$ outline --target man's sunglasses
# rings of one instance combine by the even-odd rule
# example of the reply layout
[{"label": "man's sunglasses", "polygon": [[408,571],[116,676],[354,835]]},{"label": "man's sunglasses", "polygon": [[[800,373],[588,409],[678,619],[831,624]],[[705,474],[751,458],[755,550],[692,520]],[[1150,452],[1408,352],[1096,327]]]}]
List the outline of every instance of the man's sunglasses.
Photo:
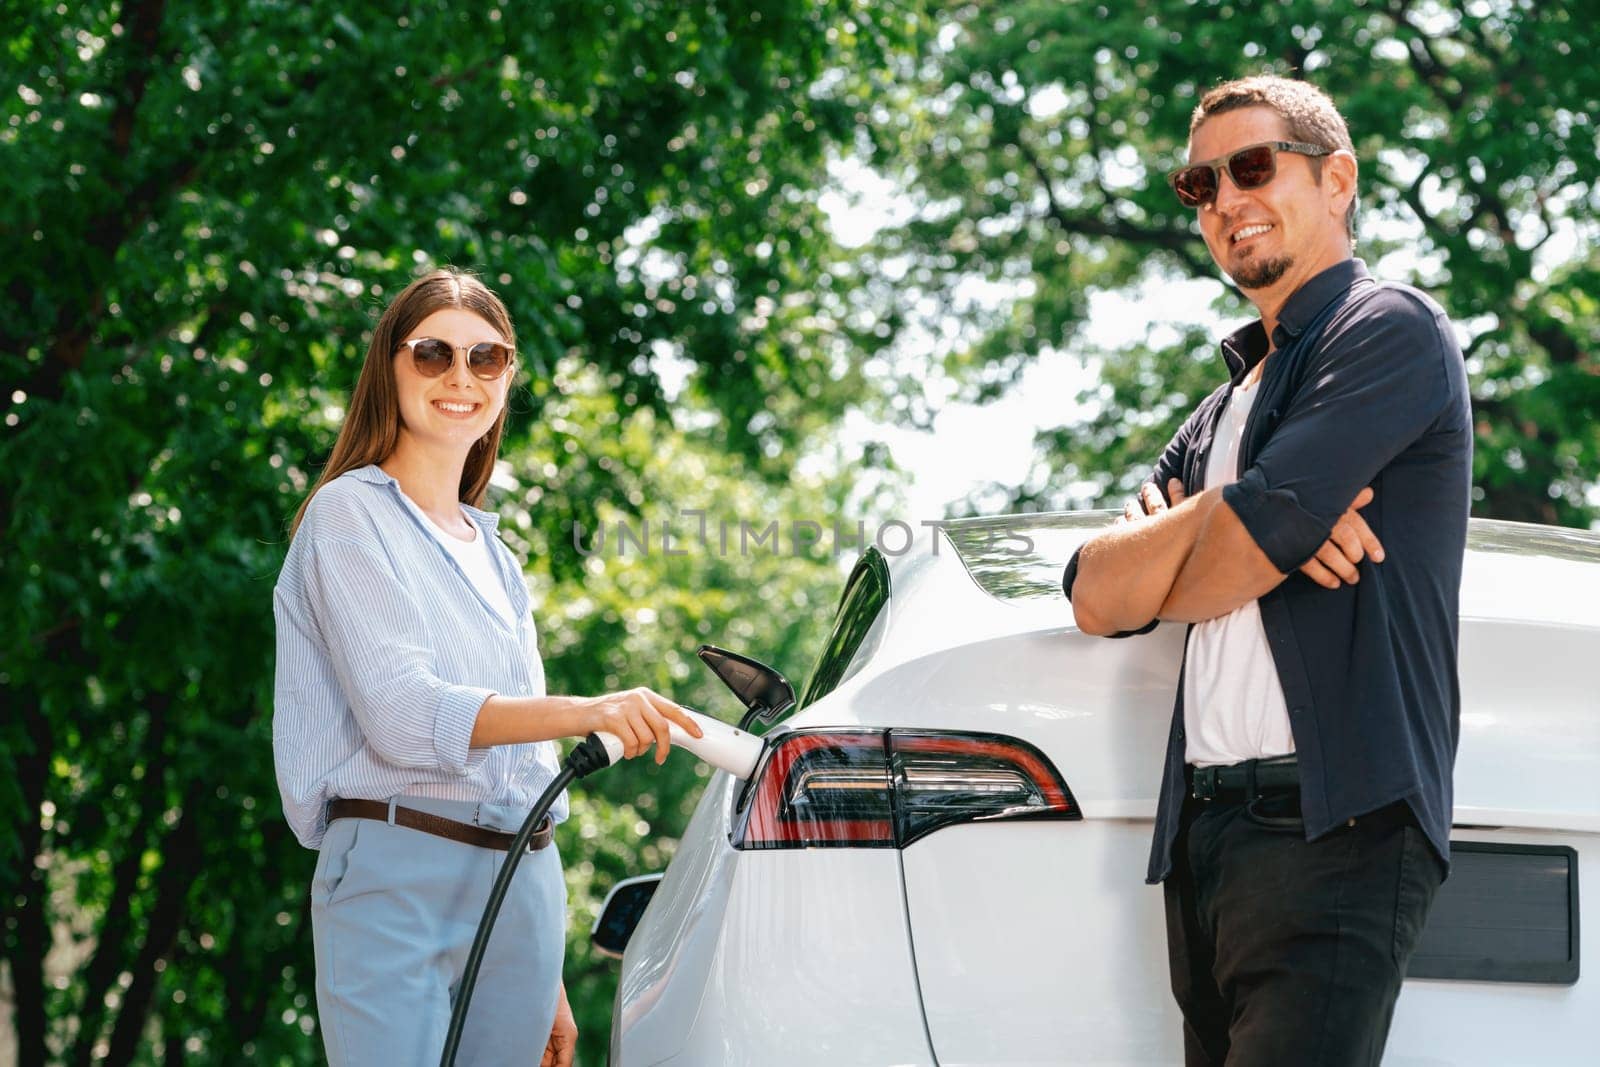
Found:
[{"label": "man's sunglasses", "polygon": [[491,381],[500,378],[511,365],[515,354],[513,349],[500,342],[485,341],[466,346],[456,346],[444,340],[435,338],[417,338],[402,342],[400,348],[409,349],[416,371],[425,378],[435,378],[443,375],[452,368],[458,348],[465,351],[468,368],[474,376],[482,380]]},{"label": "man's sunglasses", "polygon": [[1287,141],[1269,141],[1243,147],[1219,159],[1185,166],[1169,173],[1168,180],[1182,204],[1193,209],[1213,202],[1218,192],[1222,170],[1226,169],[1237,189],[1246,190],[1259,188],[1271,182],[1276,175],[1276,153],[1289,152],[1315,157],[1330,155],[1335,149],[1303,142]]}]

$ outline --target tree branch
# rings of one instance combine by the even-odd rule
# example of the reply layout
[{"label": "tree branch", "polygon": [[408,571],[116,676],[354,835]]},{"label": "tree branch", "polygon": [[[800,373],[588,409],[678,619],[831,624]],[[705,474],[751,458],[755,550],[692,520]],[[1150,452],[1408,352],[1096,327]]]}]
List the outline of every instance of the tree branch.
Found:
[{"label": "tree branch", "polygon": [[428,84],[434,88],[443,88],[459,82],[468,82],[474,80],[487,70],[498,66],[498,60],[486,60],[458,72],[448,73],[441,73],[430,78]]},{"label": "tree branch", "polygon": [[1055,196],[1051,177],[1038,157],[1019,139],[1016,147],[1035,174],[1046,194],[1048,215],[1067,232],[1085,236],[1104,237],[1162,248],[1172,253],[1197,277],[1209,274],[1209,264],[1193,254],[1193,237],[1177,230],[1140,227],[1121,219],[1110,221],[1097,215],[1067,213]]},{"label": "tree branch", "polygon": [[70,1061],[77,1067],[87,1067],[102,1031],[106,1009],[105,996],[125,963],[127,944],[133,931],[131,920],[133,898],[138,886],[145,849],[155,823],[161,812],[167,762],[165,750],[166,725],[173,700],[169,694],[156,694],[146,710],[151,729],[145,745],[147,764],[141,787],[135,824],[122,840],[123,853],[115,866],[107,911],[98,926],[95,952],[84,972],[84,992],[79,1015],[79,1028]]},{"label": "tree branch", "polygon": [[[19,1067],[44,1067],[47,1061],[44,961],[50,947],[46,871],[38,862],[44,843],[41,813],[55,747],[51,723],[36,692],[31,692],[12,707],[20,707],[23,730],[28,741],[28,751],[13,754],[11,772],[21,799],[20,824],[17,830],[19,863],[0,880],[0,892],[7,901],[20,900],[11,912],[14,926],[4,945],[14,992],[13,1017]],[[57,653],[72,654],[72,648],[62,648],[77,631],[66,631],[52,641],[47,655],[54,662]]]},{"label": "tree branch", "polygon": [[165,11],[166,0],[137,0],[123,11],[123,24],[128,45],[127,54],[133,58],[127,65],[127,73],[110,120],[109,129],[113,151],[118,160],[125,159],[129,153],[137,113],[147,90]]},{"label": "tree branch", "polygon": [[[265,958],[247,957],[245,947],[249,942],[241,936],[238,925],[255,922],[255,916],[235,912],[235,928],[230,934],[229,948],[215,968],[223,980],[228,1008],[226,1016],[233,1024],[232,1045],[241,1047],[259,1038],[273,998],[281,987],[281,976],[285,967],[301,958],[302,937],[310,922],[310,893],[301,892],[294,920],[282,932],[282,939]],[[275,824],[270,827],[263,852],[268,855],[277,854],[274,840],[284,835]]]},{"label": "tree branch", "polygon": [[1502,327],[1498,325],[1493,328],[1484,331],[1472,339],[1463,353],[1463,358],[1469,361],[1476,356],[1481,347],[1493,339],[1501,335]]},{"label": "tree branch", "polygon": [[[1390,4],[1389,13],[1396,25],[1412,31],[1406,46],[1408,61],[1419,78],[1448,109],[1452,115],[1466,110],[1467,100],[1465,92],[1458,88],[1452,89],[1448,83],[1451,79],[1460,84],[1443,61],[1435,54],[1425,33],[1409,20],[1410,0],[1399,0]],[[1487,214],[1499,239],[1510,252],[1518,253],[1508,207],[1498,192],[1487,183],[1474,181],[1468,172],[1462,171],[1462,183],[1473,197],[1478,209],[1473,218]]]},{"label": "tree branch", "polygon": [[132,981],[124,996],[110,1040],[109,1052],[104,1062],[110,1067],[127,1067],[135,1058],[149,1014],[158,978],[157,962],[171,953],[186,907],[187,896],[198,870],[201,854],[197,811],[208,795],[208,785],[197,778],[192,780],[184,798],[178,822],[161,847],[162,866],[156,880],[153,909],[147,922],[145,939],[131,969]]},{"label": "tree branch", "polygon": [[[82,300],[64,303],[56,317],[47,354],[26,390],[44,401],[59,399],[66,374],[81,367],[95,327],[105,310],[105,277],[116,252],[133,228],[145,220],[160,191],[154,180],[148,179],[126,197],[92,216],[83,239],[102,269],[90,273]],[[115,165],[109,184],[113,189],[124,185],[127,176],[120,172],[131,151],[133,132],[155,63],[167,0],[139,0],[126,9],[124,19],[126,46],[122,49],[124,75],[108,125],[107,136]],[[185,167],[192,171],[194,164],[186,153],[170,170],[182,173]]]},{"label": "tree branch", "polygon": [[1403,27],[1411,32],[1405,43],[1408,61],[1417,75],[1449,108],[1452,113],[1460,112],[1465,106],[1465,96],[1461,91],[1449,89],[1443,82],[1449,71],[1432,51],[1425,33],[1410,20],[1411,0],[1394,0],[1389,4],[1388,13],[1398,28]]},{"label": "tree branch", "polygon": [[1446,246],[1458,236],[1447,227],[1434,215],[1427,211],[1422,202],[1420,190],[1425,180],[1432,172],[1432,163],[1430,159],[1425,165],[1415,180],[1400,191],[1402,199],[1411,209],[1428,234],[1440,245]]},{"label": "tree branch", "polygon": [[1547,320],[1543,323],[1528,321],[1527,326],[1529,336],[1546,350],[1553,364],[1575,366],[1585,361],[1585,354],[1574,337],[1555,323]]}]

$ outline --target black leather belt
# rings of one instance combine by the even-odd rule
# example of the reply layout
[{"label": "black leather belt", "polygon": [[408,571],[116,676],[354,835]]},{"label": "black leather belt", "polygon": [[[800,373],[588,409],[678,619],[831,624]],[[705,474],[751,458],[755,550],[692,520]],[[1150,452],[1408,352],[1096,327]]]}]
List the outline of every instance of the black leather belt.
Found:
[{"label": "black leather belt", "polygon": [[[394,824],[475,846],[508,852],[516,835],[458,821],[396,804],[394,808]],[[389,822],[390,805],[387,801],[343,798],[329,801],[327,815],[329,821],[351,817]],[[535,852],[547,847],[552,839],[554,829],[548,814],[528,842],[528,851]]]},{"label": "black leather belt", "polygon": [[1296,756],[1291,755],[1267,759],[1248,760],[1232,765],[1187,768],[1192,796],[1198,799],[1230,802],[1249,801],[1269,794],[1298,791],[1300,783]]}]

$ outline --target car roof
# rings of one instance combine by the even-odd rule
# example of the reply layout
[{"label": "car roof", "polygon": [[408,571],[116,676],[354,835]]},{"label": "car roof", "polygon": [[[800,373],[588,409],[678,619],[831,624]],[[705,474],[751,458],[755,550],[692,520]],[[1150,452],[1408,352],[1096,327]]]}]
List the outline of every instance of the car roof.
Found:
[{"label": "car roof", "polygon": [[[1108,524],[1118,512],[1103,510],[1012,515],[948,520],[940,524],[972,578],[985,592],[1002,601],[1064,599],[1061,584],[1064,565],[1076,548]],[[1468,526],[1468,571],[1482,571],[1485,565],[1502,577],[1508,568],[1522,576],[1521,594],[1552,600],[1538,614],[1547,619],[1574,615],[1569,621],[1594,625],[1598,609],[1591,603],[1576,603],[1560,583],[1540,579],[1548,570],[1565,571],[1573,564],[1593,566],[1600,575],[1600,531],[1474,518]]]}]

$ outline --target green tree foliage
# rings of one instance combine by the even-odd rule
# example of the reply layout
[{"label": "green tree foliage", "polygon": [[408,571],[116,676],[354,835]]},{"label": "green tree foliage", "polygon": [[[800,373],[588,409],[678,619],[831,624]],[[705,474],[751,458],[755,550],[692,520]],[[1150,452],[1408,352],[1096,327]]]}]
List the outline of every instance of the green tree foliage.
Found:
[{"label": "green tree foliage", "polygon": [[[1261,71],[1309,77],[1331,93],[1349,120],[1363,172],[1359,251],[1381,277],[1414,282],[1432,293],[1471,335],[1466,347],[1477,415],[1476,514],[1584,526],[1597,515],[1588,499],[1600,461],[1600,336],[1596,114],[1600,114],[1600,74],[1591,59],[1600,43],[1592,13],[1582,4],[1439,0],[1368,2],[1165,0],[1136,4],[1007,0],[943,5],[914,78],[899,84],[877,139],[876,167],[895,178],[918,203],[910,222],[880,234],[869,261],[878,276],[896,278],[906,307],[922,300],[935,320],[957,310],[966,326],[949,350],[949,368],[977,399],[1002,392],[1039,353],[1062,348],[1088,358],[1101,372],[1082,397],[1062,396],[1064,426],[1041,435],[1038,467],[1010,499],[1023,508],[1116,502],[1140,480],[1184,414],[1222,376],[1212,331],[1159,325],[1169,313],[1162,287],[1182,278],[1218,278],[1189,212],[1178,207],[1163,174],[1184,160],[1189,114],[1205,89],[1230,77]],[[1099,352],[1082,339],[1092,296],[1135,286],[1146,295],[1135,310],[1153,329],[1126,349]],[[1231,319],[1254,315],[1234,290],[1219,292],[1216,308]],[[1013,298],[970,304],[974,278],[998,285]]]},{"label": "green tree foliage", "polygon": [[[685,656],[708,637],[798,670],[838,570],[829,558],[714,561],[710,556],[585,561],[569,531],[608,507],[631,517],[689,507],[792,515],[839,504],[842,488],[791,478],[794,463],[867,388],[844,353],[843,300],[818,287],[835,259],[815,206],[827,147],[854,135],[870,78],[917,28],[895,9],[847,0],[489,4],[322,2],[8,4],[0,56],[0,382],[0,529],[6,538],[0,732],[0,914],[17,1063],[315,1063],[306,887],[313,857],[290,839],[279,812],[270,759],[271,591],[293,511],[330,447],[377,309],[424,265],[478,266],[512,307],[525,371],[492,499],[530,563],[554,688],[576,691],[655,683],[731,716]],[[573,883],[577,935],[609,879],[664,862],[683,823],[694,764],[683,756],[663,772],[615,771],[579,802],[561,841]],[[575,952],[586,1062],[599,1062],[609,1018],[609,978]]]}]

